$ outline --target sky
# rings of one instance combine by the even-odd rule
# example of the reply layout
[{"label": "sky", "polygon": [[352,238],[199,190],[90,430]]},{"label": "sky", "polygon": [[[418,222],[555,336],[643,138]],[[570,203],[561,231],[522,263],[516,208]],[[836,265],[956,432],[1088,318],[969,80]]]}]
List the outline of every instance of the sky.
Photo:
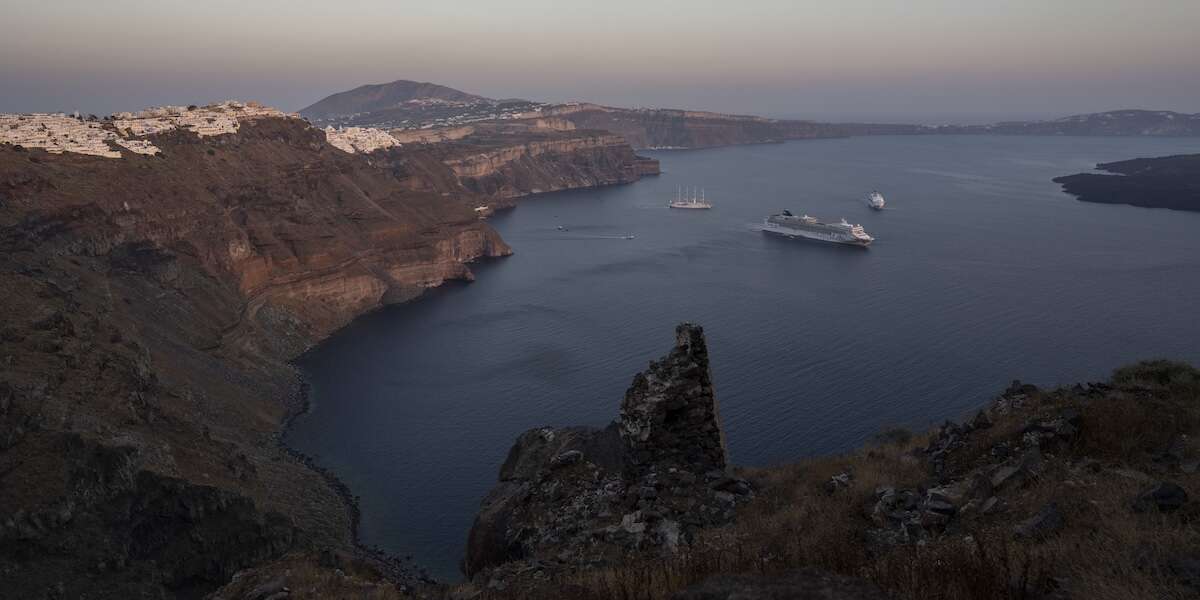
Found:
[{"label": "sky", "polygon": [[407,79],[435,82],[490,97],[551,101],[584,100],[619,106],[659,106],[818,119],[862,119],[940,123],[1052,117],[1127,107],[1200,112],[1200,0],[989,0],[791,0],[605,0],[593,3],[570,0],[358,0],[190,0],[0,0],[0,112],[73,111],[101,114],[165,104],[189,104],[236,98],[296,111],[332,93],[365,84]]}]

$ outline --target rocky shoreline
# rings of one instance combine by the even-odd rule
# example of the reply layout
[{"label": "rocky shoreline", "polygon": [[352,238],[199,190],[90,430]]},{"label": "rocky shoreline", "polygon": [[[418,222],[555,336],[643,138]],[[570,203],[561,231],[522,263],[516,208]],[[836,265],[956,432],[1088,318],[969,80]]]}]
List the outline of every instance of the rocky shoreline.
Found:
[{"label": "rocky shoreline", "polygon": [[349,534],[353,545],[352,558],[376,569],[387,580],[403,588],[415,588],[419,586],[437,584],[436,580],[422,567],[414,562],[411,557],[396,557],[380,547],[363,545],[360,538],[361,511],[358,496],[354,494],[350,487],[331,470],[321,465],[317,459],[287,444],[286,437],[294,421],[310,412],[311,404],[309,397],[311,386],[297,372],[296,387],[299,408],[286,418],[277,435],[277,443],[282,450],[323,478],[326,484],[341,500],[349,517]]}]

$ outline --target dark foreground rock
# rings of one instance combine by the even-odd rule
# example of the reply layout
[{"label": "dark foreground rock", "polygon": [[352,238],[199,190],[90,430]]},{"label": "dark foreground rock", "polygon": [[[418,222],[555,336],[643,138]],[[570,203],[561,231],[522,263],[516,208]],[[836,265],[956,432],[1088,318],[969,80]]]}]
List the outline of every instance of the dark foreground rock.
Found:
[{"label": "dark foreground rock", "polygon": [[619,562],[630,552],[673,553],[700,528],[731,521],[735,504],[752,493],[746,481],[728,475],[725,444],[702,328],[686,323],[677,326],[675,346],[669,354],[636,376],[623,401],[620,420],[603,429],[577,427],[535,429],[520,435],[501,469],[497,486],[487,495],[470,533],[463,569],[479,583],[496,589],[518,574],[546,574],[574,564],[594,566]]}]

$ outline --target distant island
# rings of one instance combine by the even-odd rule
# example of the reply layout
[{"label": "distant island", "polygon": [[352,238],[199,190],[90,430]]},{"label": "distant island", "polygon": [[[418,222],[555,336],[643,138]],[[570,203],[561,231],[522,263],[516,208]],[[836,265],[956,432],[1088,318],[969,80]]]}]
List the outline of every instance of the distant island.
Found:
[{"label": "distant island", "polygon": [[1192,211],[1200,211],[1200,153],[1153,158],[1143,158],[1098,164],[1097,169],[1114,174],[1083,173],[1054,178],[1054,182],[1063,185],[1064,191],[1075,196],[1082,201]]},{"label": "distant island", "polygon": [[985,125],[950,125],[933,127],[934,133],[951,134],[1047,135],[1078,136],[1132,136],[1183,137],[1200,136],[1200,113],[1190,114],[1167,111],[1124,109],[1106,112],[1075,115],[1049,120],[1003,122]]},{"label": "distant island", "polygon": [[1003,122],[983,125],[924,125],[876,123],[840,123],[731,114],[695,110],[647,107],[621,108],[585,102],[550,103],[519,99],[493,99],[433,83],[400,80],[388,83],[365,85],[329,96],[299,111],[300,115],[319,126],[377,128],[391,130],[439,131],[475,124],[553,119],[557,129],[565,126],[582,129],[601,130],[622,136],[636,149],[695,149],[739,144],[772,143],[799,139],[832,138],[868,135],[980,135],[1144,136],[1171,137],[1200,136],[1200,114],[1130,109],[1074,115],[1052,120]]}]

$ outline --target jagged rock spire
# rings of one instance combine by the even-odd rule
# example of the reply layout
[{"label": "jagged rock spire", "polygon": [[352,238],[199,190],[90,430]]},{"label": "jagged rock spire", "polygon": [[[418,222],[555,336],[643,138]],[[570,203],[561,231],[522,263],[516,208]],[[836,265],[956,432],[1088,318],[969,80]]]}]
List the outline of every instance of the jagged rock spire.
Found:
[{"label": "jagged rock spire", "polygon": [[652,465],[671,465],[685,467],[693,472],[703,472],[715,469],[724,471],[727,466],[727,450],[709,365],[706,343],[702,327],[686,322],[677,326],[675,347],[661,360],[651,362],[647,370],[636,375],[622,402],[620,417],[620,430],[627,457],[627,466],[636,472],[646,470]]}]

